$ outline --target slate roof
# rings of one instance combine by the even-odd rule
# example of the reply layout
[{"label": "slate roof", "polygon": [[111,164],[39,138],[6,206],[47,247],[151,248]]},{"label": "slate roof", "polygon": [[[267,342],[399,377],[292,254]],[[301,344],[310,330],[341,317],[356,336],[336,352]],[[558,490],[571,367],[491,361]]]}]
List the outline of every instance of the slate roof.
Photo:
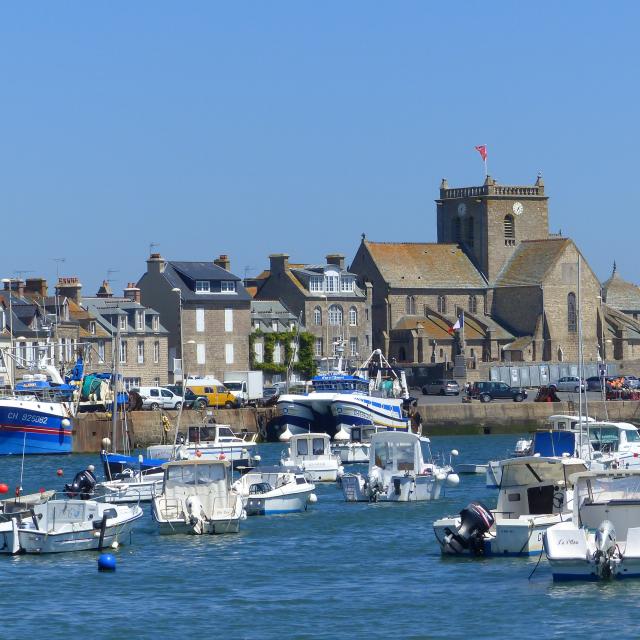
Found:
[{"label": "slate roof", "polygon": [[[252,328],[256,329],[256,323],[259,323],[259,329],[266,333],[273,332],[273,321],[277,322],[277,331],[289,331],[292,323],[297,323],[297,318],[288,308],[279,301],[271,300],[253,300],[251,303],[251,318]],[[299,330],[304,331],[304,327],[301,325]]]},{"label": "slate roof", "polygon": [[486,288],[487,282],[458,244],[433,243],[407,243],[373,242],[365,240],[365,245],[385,281],[393,288],[454,288],[479,289]]},{"label": "slate roof", "polygon": [[[252,300],[239,277],[211,262],[187,262],[167,261],[163,275],[172,287],[180,289],[183,300],[194,301],[202,301],[207,300],[224,302]],[[195,280],[224,281],[236,281],[236,293],[199,294],[195,293]]]},{"label": "slate roof", "polygon": [[605,314],[607,335],[611,338],[618,338],[617,331],[626,330],[628,337],[635,339],[640,339],[640,322],[605,303],[603,306]]},{"label": "slate roof", "polygon": [[[159,322],[157,331],[152,329],[152,317],[161,315],[156,310],[146,307],[142,304],[131,300],[127,298],[121,298],[85,297],[83,301],[89,312],[94,315],[98,324],[111,335],[116,333],[117,327],[109,321],[109,317],[114,316],[130,316],[129,326],[125,334],[150,333],[155,335],[169,333]],[[145,328],[141,332],[135,329],[134,314],[136,310],[145,310]]]},{"label": "slate roof", "polygon": [[519,244],[511,258],[504,266],[496,279],[495,286],[522,286],[537,285],[542,283],[547,273],[555,264],[565,249],[573,243],[567,238],[550,238],[538,240],[525,240]]},{"label": "slate roof", "polygon": [[628,311],[640,311],[640,287],[621,278],[615,267],[610,278],[602,284],[604,301],[610,306],[616,309]]}]

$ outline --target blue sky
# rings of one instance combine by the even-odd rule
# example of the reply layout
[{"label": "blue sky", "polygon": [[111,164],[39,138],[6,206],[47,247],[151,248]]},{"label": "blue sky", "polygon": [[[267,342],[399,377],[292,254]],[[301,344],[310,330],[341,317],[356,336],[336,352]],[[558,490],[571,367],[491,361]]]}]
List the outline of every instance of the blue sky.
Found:
[{"label": "blue sky", "polygon": [[288,252],[294,261],[320,261],[326,253],[340,251],[352,259],[363,231],[372,240],[436,241],[435,200],[442,176],[453,186],[481,184],[484,168],[473,146],[488,143],[490,173],[503,184],[531,184],[542,170],[550,199],[550,227],[574,238],[599,277],[607,278],[615,258],[623,277],[640,282],[636,250],[639,233],[637,187],[639,60],[636,28],[640,17],[640,3],[552,2],[206,2],[9,2],[0,5],[0,202],[1,228],[0,272],[4,278],[22,269],[54,280],[58,258],[65,258],[60,275],[79,275],[90,294],[110,270],[115,290],[142,275],[152,241],[166,258],[203,260],[227,252],[237,275],[256,273],[267,265],[269,252]]}]

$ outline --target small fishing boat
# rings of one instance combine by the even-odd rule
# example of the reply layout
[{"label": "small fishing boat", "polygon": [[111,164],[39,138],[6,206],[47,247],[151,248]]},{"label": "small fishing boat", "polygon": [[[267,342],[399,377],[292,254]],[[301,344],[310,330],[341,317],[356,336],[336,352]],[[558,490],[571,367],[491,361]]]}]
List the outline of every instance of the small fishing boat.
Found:
[{"label": "small fishing boat", "polygon": [[20,548],[18,532],[18,526],[22,519],[31,517],[31,509],[37,505],[43,504],[49,500],[55,495],[55,491],[42,491],[35,494],[20,495],[13,498],[4,499],[0,501],[0,554],[15,554],[19,552]]},{"label": "small fishing boat", "polygon": [[146,460],[160,460],[164,462],[174,459],[225,459],[230,461],[235,468],[243,466],[253,466],[260,460],[260,456],[254,454],[257,443],[257,434],[245,434],[241,437],[234,433],[230,426],[208,421],[206,417],[204,423],[188,426],[186,436],[178,433],[177,440],[177,447],[172,444],[162,445],[154,445],[147,448],[146,453]]},{"label": "small fishing boat", "polygon": [[[435,463],[431,452],[429,439],[412,433],[390,432],[386,431],[372,435],[368,474],[366,478],[359,474],[344,474],[341,483],[344,499],[349,502],[372,501],[395,501],[400,502],[434,500],[439,498],[443,487],[446,483],[453,486],[459,484],[459,478],[450,465],[439,465]],[[457,455],[457,451],[453,450],[451,455]]]},{"label": "small fishing boat", "polygon": [[92,500],[72,499],[68,500],[52,499],[43,504],[35,505],[30,511],[31,517],[20,521],[17,529],[20,549],[27,553],[52,553],[98,549],[109,547],[117,547],[128,531],[132,523],[144,514],[140,506],[111,505]]},{"label": "small fishing boat", "polygon": [[280,467],[298,467],[309,476],[311,480],[320,482],[327,481],[336,481],[343,473],[343,468],[339,457],[331,453],[330,438],[326,433],[307,433],[291,436],[289,443],[289,447],[283,452],[280,463]]},{"label": "small fishing boat", "polygon": [[571,521],[559,523],[547,529],[544,535],[544,549],[550,564],[554,580],[595,580],[611,578],[640,577],[640,470],[584,471],[573,476],[574,488],[574,507]]},{"label": "small fishing boat", "polygon": [[231,463],[227,460],[197,460],[173,461],[163,465],[164,474],[162,494],[152,499],[152,517],[158,525],[160,534],[186,533],[191,534],[213,534],[234,533],[239,531],[240,521],[246,517],[241,497],[231,490]]},{"label": "small fishing boat", "polygon": [[342,464],[363,463],[367,463],[369,460],[371,445],[371,438],[373,434],[386,429],[372,425],[352,426],[348,432],[342,428],[335,434],[331,448],[333,454],[339,456]]},{"label": "small fishing boat", "polygon": [[248,516],[280,514],[307,511],[308,505],[317,502],[317,497],[313,492],[316,486],[308,481],[305,474],[300,468],[272,466],[253,468],[232,484],[232,489],[241,496]]},{"label": "small fishing boat", "polygon": [[543,532],[552,525],[570,519],[572,508],[572,474],[586,470],[585,462],[576,458],[539,457],[533,456],[508,459],[500,462],[501,480],[496,510],[491,510],[479,502],[472,502],[463,509],[458,516],[449,516],[435,521],[433,526],[435,535],[443,554],[454,555],[476,555],[527,556],[541,553]]},{"label": "small fishing boat", "polygon": [[161,492],[163,483],[163,473],[143,474],[139,472],[135,472],[128,476],[124,475],[117,479],[101,482],[96,485],[96,495],[100,496],[105,502],[114,503],[127,503],[150,502],[154,496]]}]

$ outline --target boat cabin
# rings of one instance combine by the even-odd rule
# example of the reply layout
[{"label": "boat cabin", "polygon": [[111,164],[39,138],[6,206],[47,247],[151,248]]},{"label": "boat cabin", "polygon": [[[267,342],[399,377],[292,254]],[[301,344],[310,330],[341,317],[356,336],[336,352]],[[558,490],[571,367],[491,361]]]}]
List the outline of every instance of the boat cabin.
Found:
[{"label": "boat cabin", "polygon": [[213,501],[216,507],[225,507],[231,484],[231,468],[228,460],[187,460],[185,461],[173,461],[162,465],[164,472],[163,495],[167,502],[173,499],[179,502],[190,496],[197,495],[205,507],[214,507]]},{"label": "boat cabin", "polygon": [[629,423],[621,422],[596,422],[589,425],[589,439],[593,450],[605,453],[625,452],[640,453],[640,434],[635,426]]},{"label": "boat cabin", "polygon": [[312,379],[313,392],[338,393],[358,393],[369,394],[369,381],[356,376],[340,374],[320,374]]},{"label": "boat cabin", "polygon": [[228,425],[204,424],[188,427],[187,434],[189,444],[198,444],[207,442],[218,443],[234,442],[243,441],[232,430]]},{"label": "boat cabin", "polygon": [[387,475],[391,476],[400,473],[415,475],[422,474],[425,466],[425,459],[431,461],[432,457],[430,447],[430,439],[410,433],[386,431],[374,434],[371,439],[371,451],[369,461],[369,474],[375,468],[381,471],[383,476]]},{"label": "boat cabin", "polygon": [[505,518],[517,518],[521,516],[563,513],[567,510],[566,490],[572,486],[571,475],[587,470],[583,460],[575,458],[567,458],[528,456],[500,461],[501,477],[496,513]]},{"label": "boat cabin", "polygon": [[594,423],[595,419],[590,417],[584,416],[581,418],[577,415],[572,415],[557,414],[550,416],[544,427],[545,430],[563,431],[579,431],[581,423],[584,429],[587,423]]},{"label": "boat cabin", "polygon": [[330,438],[327,434],[313,433],[298,434],[291,437],[290,442],[290,455],[293,460],[307,460],[327,456],[331,456],[330,443]]},{"label": "boat cabin", "polygon": [[585,527],[591,530],[597,529],[603,521],[607,520],[613,523],[618,540],[627,540],[627,530],[638,526],[638,508],[640,504],[640,470],[609,470],[605,471],[580,473],[573,476],[575,508],[573,512],[573,522],[578,527]]}]

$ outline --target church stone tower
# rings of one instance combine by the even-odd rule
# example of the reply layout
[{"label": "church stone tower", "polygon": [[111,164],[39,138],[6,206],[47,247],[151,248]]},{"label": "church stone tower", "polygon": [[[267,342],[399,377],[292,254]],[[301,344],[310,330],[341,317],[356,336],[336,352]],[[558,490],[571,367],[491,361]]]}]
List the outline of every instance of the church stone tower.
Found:
[{"label": "church stone tower", "polygon": [[545,239],[549,237],[548,222],[548,198],[544,193],[544,184],[540,175],[533,186],[507,186],[498,184],[488,175],[483,186],[473,187],[449,188],[446,179],[442,179],[437,207],[437,234],[439,243],[458,243],[490,282],[494,282],[502,267],[513,254],[518,244],[524,240]]}]

